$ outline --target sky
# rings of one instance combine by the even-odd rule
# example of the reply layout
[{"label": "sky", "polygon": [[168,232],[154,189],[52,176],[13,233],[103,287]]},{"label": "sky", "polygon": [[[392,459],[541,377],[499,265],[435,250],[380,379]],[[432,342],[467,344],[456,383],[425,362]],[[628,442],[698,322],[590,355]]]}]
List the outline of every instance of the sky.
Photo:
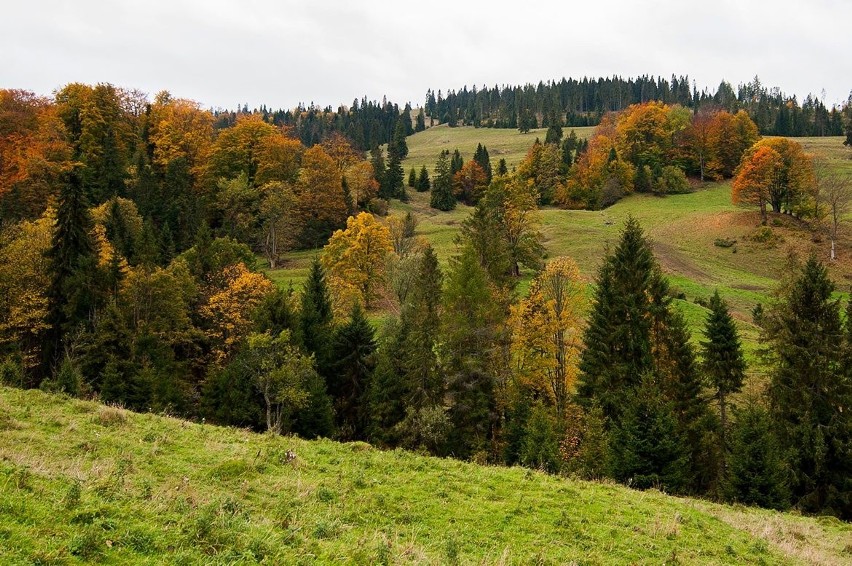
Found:
[{"label": "sky", "polygon": [[108,83],[153,94],[162,90],[200,102],[205,107],[233,108],[244,103],[250,107],[293,108],[297,103],[338,106],[364,97],[422,106],[427,89],[457,90],[464,86],[514,85],[572,77],[688,75],[700,89],[715,89],[724,78],[735,87],[758,76],[763,84],[803,98],[811,92],[830,106],[846,100],[852,89],[852,0],[719,0],[696,2],[685,0],[523,0],[519,1],[439,0],[307,0],[231,0],[28,0],[4,3],[0,20],[0,88],[20,88],[48,95],[68,82]]}]

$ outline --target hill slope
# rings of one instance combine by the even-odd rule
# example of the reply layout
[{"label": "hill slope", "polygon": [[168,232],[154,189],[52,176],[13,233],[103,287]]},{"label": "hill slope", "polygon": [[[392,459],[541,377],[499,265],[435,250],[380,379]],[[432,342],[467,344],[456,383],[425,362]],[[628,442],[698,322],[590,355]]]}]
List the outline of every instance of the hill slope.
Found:
[{"label": "hill slope", "polygon": [[813,519],[765,511],[728,507],[651,492],[636,492],[619,486],[573,481],[520,469],[503,469],[419,456],[402,451],[382,452],[361,443],[346,444],[269,436],[126,411],[37,392],[0,388],[0,563],[172,563],[199,564],[266,561],[270,563],[574,563],[592,564],[615,563],[804,563],[839,564],[852,559],[852,528],[833,519]]}]

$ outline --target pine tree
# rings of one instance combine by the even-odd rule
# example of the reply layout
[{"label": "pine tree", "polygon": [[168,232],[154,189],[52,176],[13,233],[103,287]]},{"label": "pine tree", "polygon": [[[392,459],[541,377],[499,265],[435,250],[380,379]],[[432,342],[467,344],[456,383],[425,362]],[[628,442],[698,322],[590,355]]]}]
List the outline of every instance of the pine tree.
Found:
[{"label": "pine tree", "polygon": [[399,153],[399,147],[391,144],[388,149],[388,163],[386,172],[384,178],[385,183],[384,190],[384,194],[379,194],[384,198],[398,198],[404,202],[407,200],[405,193],[404,180],[404,171],[401,160],[405,157]]},{"label": "pine tree", "polygon": [[454,209],[456,205],[456,200],[452,188],[452,175],[450,171],[450,166],[448,152],[444,150],[440,155],[436,164],[435,175],[430,200],[430,206],[439,210],[446,211]]},{"label": "pine tree", "polygon": [[419,192],[425,192],[431,189],[429,175],[425,164],[421,168],[417,181],[416,186],[416,190]]},{"label": "pine tree", "polygon": [[333,364],[328,385],[328,391],[333,400],[336,411],[338,429],[344,439],[366,439],[367,424],[366,395],[376,363],[375,357],[376,345],[373,328],[365,317],[359,303],[355,303],[348,322],[336,330],[331,351]]},{"label": "pine tree", "polygon": [[408,178],[408,187],[413,188],[417,187],[416,186],[417,180],[417,174],[413,166],[410,170]]},{"label": "pine tree", "polygon": [[503,157],[498,161],[497,175],[501,176],[506,175],[508,174],[508,170],[506,161]]},{"label": "pine tree", "polygon": [[460,154],[459,150],[455,149],[450,160],[450,177],[454,176],[457,172],[461,171],[464,165],[464,160]]},{"label": "pine tree", "polygon": [[330,353],[330,346],[332,335],[332,325],[333,315],[330,294],[326,283],[324,271],[318,257],[315,257],[301,295],[301,309],[299,315],[298,340],[306,351],[315,355],[318,374],[325,376],[329,375]]},{"label": "pine tree", "polygon": [[807,511],[834,513],[847,519],[852,518],[852,460],[849,455],[852,444],[852,417],[847,409],[852,401],[852,378],[845,372],[844,331],[841,323],[839,300],[831,297],[835,289],[823,264],[811,257],[772,315],[767,330],[776,359],[769,390],[771,416],[783,450],[788,453],[793,475],[791,487],[794,504]]},{"label": "pine tree", "polygon": [[44,358],[43,375],[49,375],[51,367],[57,362],[63,338],[70,328],[87,319],[88,305],[84,295],[85,289],[74,288],[74,282],[83,283],[87,271],[93,270],[93,245],[90,235],[91,221],[88,213],[79,172],[75,169],[68,174],[60,192],[55,228],[52,237],[52,244],[48,253],[51,273],[51,284],[48,290],[49,309],[48,318],[49,328],[43,351]]},{"label": "pine tree", "polygon": [[767,411],[751,398],[742,409],[734,409],[735,421],[730,434],[730,454],[722,488],[725,499],[745,504],[777,509],[786,509],[789,505],[788,471]]},{"label": "pine tree", "polygon": [[[650,245],[636,220],[631,217],[626,224],[614,253],[608,254],[599,271],[593,308],[584,337],[585,349],[581,357],[577,397],[586,405],[599,404],[609,424],[613,444],[613,450],[620,450],[618,458],[621,463],[613,468],[622,481],[635,474],[650,477],[655,474],[673,489],[705,489],[711,479],[705,475],[708,465],[705,444],[710,422],[686,326],[682,316],[671,308],[668,285],[652,253]],[[652,448],[643,447],[648,441],[641,416],[653,409],[643,397],[642,386],[650,392],[659,390],[659,401],[654,401],[666,414],[655,426],[666,428],[669,416],[673,420],[672,445],[661,449],[651,468],[646,468],[641,451]],[[626,438],[634,438],[636,443],[626,443]]]},{"label": "pine tree", "polygon": [[416,118],[415,132],[420,132],[426,130],[425,121],[425,116],[423,108],[420,108]]},{"label": "pine tree", "polygon": [[492,169],[488,152],[486,148],[480,144],[478,144],[474,156],[474,160],[486,173],[487,182],[490,183],[492,179]]},{"label": "pine tree", "polygon": [[392,192],[388,187],[386,176],[387,176],[387,169],[382,150],[378,147],[374,147],[370,152],[371,157],[370,162],[373,167],[374,177],[379,185],[379,197],[387,199],[392,196]]},{"label": "pine tree", "polygon": [[739,391],[742,387],[746,367],[737,330],[726,304],[716,291],[709,301],[710,314],[708,314],[704,333],[706,340],[701,342],[703,358],[702,368],[709,385],[718,403],[720,419],[719,436],[719,452],[724,473],[724,463],[727,450],[726,433],[728,425],[727,414],[728,395]]}]

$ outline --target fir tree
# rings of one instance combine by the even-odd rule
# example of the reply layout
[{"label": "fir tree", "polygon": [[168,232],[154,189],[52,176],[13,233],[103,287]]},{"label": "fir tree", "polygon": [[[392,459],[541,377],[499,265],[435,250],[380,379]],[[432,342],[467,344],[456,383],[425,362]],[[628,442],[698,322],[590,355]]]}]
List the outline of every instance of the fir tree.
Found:
[{"label": "fir tree", "polygon": [[79,172],[75,169],[68,174],[60,192],[56,222],[48,255],[51,273],[51,282],[48,292],[49,307],[48,320],[49,328],[43,351],[44,358],[43,375],[48,375],[52,366],[56,363],[64,336],[75,325],[87,319],[89,302],[85,300],[85,289],[75,288],[75,283],[85,283],[86,271],[93,271],[93,245],[90,235],[91,225]]},{"label": "fir tree", "polygon": [[405,157],[399,153],[399,148],[390,144],[388,152],[388,164],[384,179],[385,183],[384,190],[384,194],[379,194],[384,198],[398,198],[404,202],[407,200],[404,184],[404,171],[401,160]]},{"label": "fir tree", "polygon": [[328,389],[336,410],[338,429],[345,439],[365,439],[367,427],[366,394],[376,362],[375,358],[376,344],[373,329],[365,317],[359,303],[356,303],[347,323],[337,329],[331,350],[333,363]]},{"label": "fir tree", "polygon": [[386,199],[392,197],[392,192],[388,187],[386,176],[387,176],[387,169],[382,150],[378,147],[374,147],[370,152],[371,157],[370,162],[373,167],[374,177],[379,185],[379,197]]},{"label": "fir tree", "polygon": [[420,132],[426,130],[425,121],[425,114],[423,108],[420,108],[416,118],[416,122],[414,130],[416,132]]},{"label": "fir tree", "polygon": [[745,504],[777,509],[786,509],[789,505],[788,471],[767,411],[754,400],[749,400],[742,409],[734,409],[735,422],[730,433],[730,455],[722,487],[725,499]]},{"label": "fir tree", "polygon": [[408,178],[408,187],[412,188],[416,188],[417,180],[417,174],[414,167],[413,166],[410,170]]},{"label": "fir tree", "polygon": [[487,182],[490,183],[492,179],[492,169],[488,152],[486,148],[480,144],[478,144],[474,156],[474,160],[486,173]]},{"label": "fir tree", "polygon": [[330,294],[325,279],[325,274],[318,257],[315,257],[301,295],[301,308],[299,316],[298,338],[299,342],[307,352],[315,355],[318,373],[323,376],[329,375],[330,353],[330,347],[332,336],[332,321],[333,317]]},{"label": "fir tree", "polygon": [[508,174],[508,170],[506,161],[503,157],[498,161],[497,175],[501,176],[506,175]]},{"label": "fir tree", "polygon": [[793,475],[791,489],[794,503],[803,510],[833,513],[847,519],[852,518],[852,460],[849,456],[852,445],[852,418],[847,408],[852,406],[852,378],[845,372],[844,331],[841,323],[839,300],[831,297],[835,289],[823,264],[811,257],[772,314],[767,330],[776,359],[769,390],[771,415],[783,450],[788,453]]},{"label": "fir tree", "polygon": [[416,190],[419,192],[425,192],[431,189],[429,175],[425,164],[421,168],[417,181],[416,186]]},{"label": "fir tree", "polygon": [[460,154],[459,150],[455,149],[450,160],[450,175],[452,178],[459,170],[460,172],[464,165],[464,160]]},{"label": "fir tree", "polygon": [[430,198],[430,206],[439,210],[446,211],[454,209],[456,205],[456,200],[452,188],[452,175],[450,171],[450,166],[448,152],[444,150],[440,155],[436,164],[436,171]]},{"label": "fir tree", "polygon": [[728,396],[739,391],[742,387],[746,367],[737,330],[726,304],[716,291],[709,301],[710,314],[708,314],[704,333],[706,340],[701,342],[703,358],[702,366],[705,376],[718,404],[720,419],[719,436],[720,442],[719,451],[723,468],[727,450],[726,431],[728,426],[727,413]]}]

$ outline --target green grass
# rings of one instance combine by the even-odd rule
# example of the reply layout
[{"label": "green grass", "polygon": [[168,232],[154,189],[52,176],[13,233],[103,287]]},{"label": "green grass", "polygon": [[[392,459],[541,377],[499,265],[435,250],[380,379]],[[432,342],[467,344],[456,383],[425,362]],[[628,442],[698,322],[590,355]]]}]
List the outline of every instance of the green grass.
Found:
[{"label": "green grass", "polygon": [[[544,141],[547,129],[536,129],[524,134],[515,129],[475,128],[471,126],[452,128],[445,125],[440,125],[425,130],[407,138],[409,153],[403,164],[406,174],[413,167],[418,171],[425,164],[431,175],[439,155],[445,149],[452,152],[457,148],[466,161],[472,159],[479,142],[487,148],[492,165],[495,169],[500,159],[506,159],[509,170],[523,160],[536,138]],[[573,128],[579,138],[588,138],[595,127],[578,127]],[[562,132],[567,136],[572,128],[565,127]]]},{"label": "green grass", "polygon": [[341,444],[326,440],[308,441],[198,424],[45,394],[0,387],[0,564],[219,564],[232,563],[309,564],[492,564],[658,564],[662,563],[719,564],[849,563],[851,526],[832,519],[817,519],[667,496],[656,491],[638,492],[615,485],[576,481],[516,468],[485,467],[457,461],[424,457],[402,451],[380,452],[363,443]]}]

